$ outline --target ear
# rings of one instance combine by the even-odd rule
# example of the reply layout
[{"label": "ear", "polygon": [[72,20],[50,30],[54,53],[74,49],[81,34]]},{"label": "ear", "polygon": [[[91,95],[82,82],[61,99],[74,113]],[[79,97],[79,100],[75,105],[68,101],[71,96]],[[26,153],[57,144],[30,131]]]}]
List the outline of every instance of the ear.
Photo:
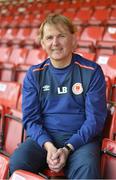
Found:
[{"label": "ear", "polygon": [[40,42],[43,49],[45,50],[45,48],[44,41],[42,39],[41,42]]}]

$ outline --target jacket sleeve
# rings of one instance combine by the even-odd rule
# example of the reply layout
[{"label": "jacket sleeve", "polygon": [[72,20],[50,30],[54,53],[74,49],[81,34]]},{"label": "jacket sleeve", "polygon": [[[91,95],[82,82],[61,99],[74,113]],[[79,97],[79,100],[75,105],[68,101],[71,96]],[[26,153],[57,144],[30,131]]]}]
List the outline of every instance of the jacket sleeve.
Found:
[{"label": "jacket sleeve", "polygon": [[68,143],[72,144],[75,149],[76,149],[85,144],[93,140],[93,138],[94,138],[100,135],[103,129],[105,121],[107,115],[106,96],[106,85],[104,76],[102,71],[99,65],[98,65],[96,69],[94,71],[92,75],[88,89],[86,93],[85,100],[85,110],[86,118],[83,125],[81,126],[80,130],[76,131],[78,132],[72,136],[66,143]]},{"label": "jacket sleeve", "polygon": [[43,144],[47,141],[52,141],[51,139],[45,130],[46,129],[43,129],[41,116],[40,113],[41,110],[40,109],[39,91],[39,85],[35,79],[35,77],[33,75],[32,69],[30,68],[26,75],[24,79],[22,91],[22,103],[23,119],[23,123],[24,127],[26,130],[26,135],[29,136],[35,141],[42,147]]}]

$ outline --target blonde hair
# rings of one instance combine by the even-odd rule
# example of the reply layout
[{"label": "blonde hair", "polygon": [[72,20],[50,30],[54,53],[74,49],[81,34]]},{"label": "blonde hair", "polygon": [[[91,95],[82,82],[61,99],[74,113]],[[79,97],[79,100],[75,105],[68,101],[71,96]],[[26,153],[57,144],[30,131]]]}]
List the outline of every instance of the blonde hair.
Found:
[{"label": "blonde hair", "polygon": [[77,32],[75,31],[77,31],[75,26],[71,21],[70,19],[65,16],[58,14],[50,14],[50,15],[46,17],[46,18],[41,25],[39,29],[39,40],[41,41],[43,38],[43,33],[45,24],[48,24],[46,23],[53,25],[59,24],[63,24],[68,28],[70,33],[73,34]]}]

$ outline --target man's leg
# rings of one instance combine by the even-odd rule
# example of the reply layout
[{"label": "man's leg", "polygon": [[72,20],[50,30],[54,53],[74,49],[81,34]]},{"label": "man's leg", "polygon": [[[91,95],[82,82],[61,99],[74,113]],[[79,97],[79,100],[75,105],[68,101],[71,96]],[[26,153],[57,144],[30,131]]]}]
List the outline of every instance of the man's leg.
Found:
[{"label": "man's leg", "polygon": [[11,157],[10,160],[10,174],[12,174],[15,170],[20,169],[26,170],[34,173],[37,173],[42,170],[46,167],[46,152],[43,150],[41,148],[38,144],[29,138],[25,140],[25,142],[20,145],[18,149],[17,148]]},{"label": "man's leg", "polygon": [[87,144],[81,147],[72,154],[69,158],[67,162],[66,173],[68,179],[100,179],[100,144],[97,142],[93,142],[88,144]]}]

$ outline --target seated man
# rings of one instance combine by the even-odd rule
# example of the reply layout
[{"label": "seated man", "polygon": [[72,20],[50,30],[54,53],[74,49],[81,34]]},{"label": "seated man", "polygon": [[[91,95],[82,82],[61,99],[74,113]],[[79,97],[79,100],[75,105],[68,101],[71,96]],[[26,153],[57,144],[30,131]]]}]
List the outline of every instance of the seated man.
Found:
[{"label": "seated man", "polygon": [[100,178],[100,139],[107,113],[106,102],[106,87],[103,73],[99,65],[78,55],[73,53],[76,45],[76,31],[75,27],[67,17],[61,15],[53,14],[47,17],[42,24],[39,30],[39,37],[43,48],[47,53],[49,58],[48,58],[42,63],[31,67],[28,71],[24,80],[23,87],[23,101],[22,105],[23,113],[23,124],[26,131],[27,137],[26,139],[13,154],[10,160],[10,169],[11,175],[16,169],[21,169],[36,173],[41,172],[44,168],[49,167],[52,171],[59,172],[63,167],[66,177],[69,179],[95,179]]}]

